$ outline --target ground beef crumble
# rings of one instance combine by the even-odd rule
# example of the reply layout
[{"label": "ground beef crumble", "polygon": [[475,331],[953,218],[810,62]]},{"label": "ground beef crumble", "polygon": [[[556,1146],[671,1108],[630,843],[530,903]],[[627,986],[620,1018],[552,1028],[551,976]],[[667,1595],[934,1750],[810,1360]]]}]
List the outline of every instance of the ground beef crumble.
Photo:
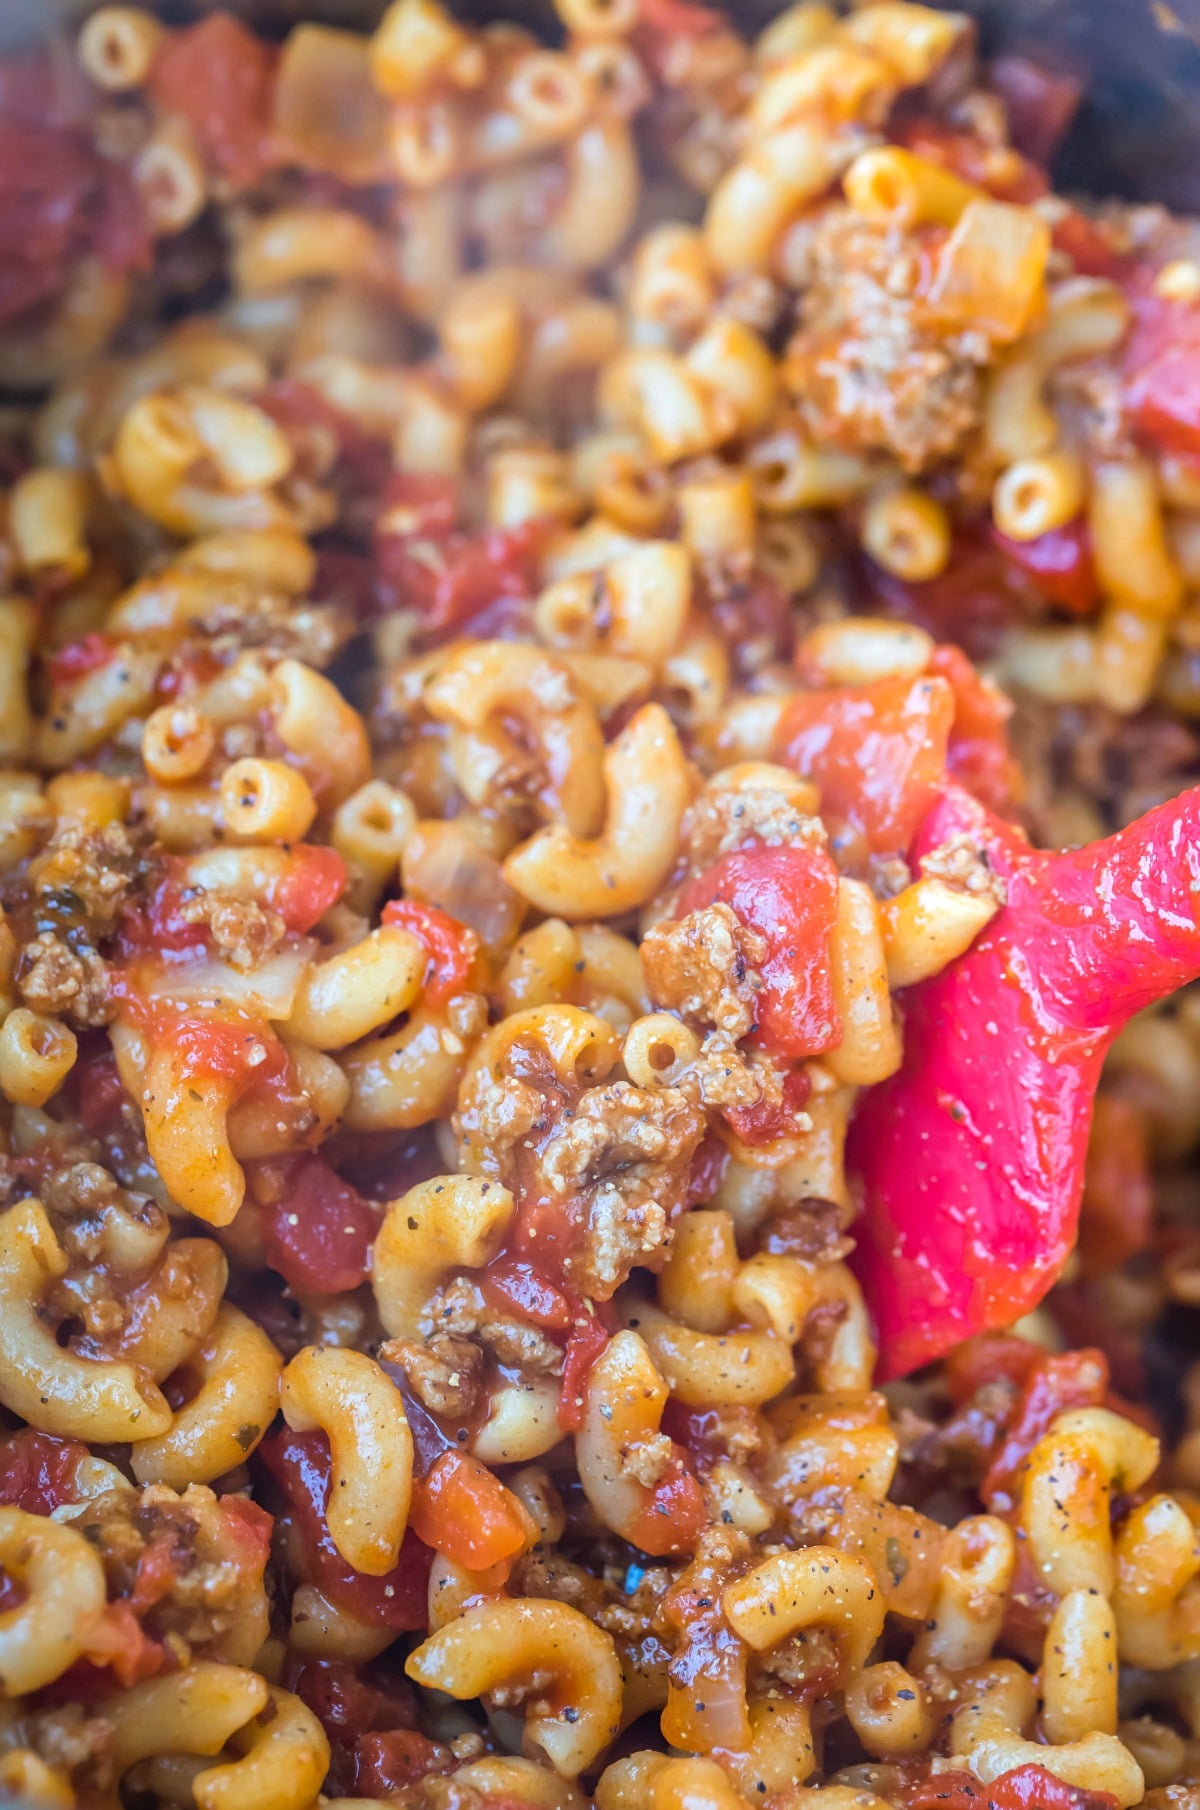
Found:
[{"label": "ground beef crumble", "polygon": [[436,1293],[426,1312],[434,1331],[430,1343],[435,1346],[443,1334],[455,1341],[477,1340],[491,1351],[497,1361],[526,1375],[559,1375],[563,1362],[561,1349],[539,1328],[510,1316],[498,1313],[487,1303],[477,1285],[466,1277],[458,1277]]},{"label": "ground beef crumble", "polygon": [[286,924],[280,915],[249,900],[220,890],[201,893],[185,902],[180,909],[180,915],[187,923],[204,927],[217,952],[239,971],[251,971],[277,949],[286,935]]},{"label": "ground beef crumble", "polygon": [[801,326],[787,350],[786,378],[807,429],[816,441],[861,453],[892,453],[907,471],[920,472],[956,453],[981,424],[981,370],[991,356],[988,344],[980,335],[946,336],[921,327],[914,303],[922,274],[916,248],[893,229],[863,222],[848,210],[833,209],[815,227],[810,250],[812,279],[802,303]]},{"label": "ground beef crumble", "polygon": [[810,785],[785,769],[766,762],[738,763],[711,779],[693,803],[682,829],[690,872],[703,872],[724,855],[750,842],[773,847],[815,840],[824,843],[827,835],[821,819],[810,812],[812,793]]},{"label": "ground beef crumble", "polygon": [[652,927],[641,944],[640,955],[650,997],[654,1003],[678,1012],[681,1016],[707,1022],[729,1038],[737,1039],[747,1035],[755,1021],[755,996],[762,982],[757,966],[769,953],[764,937],[743,923],[726,903],[714,903],[677,920],[669,920]]},{"label": "ground beef crumble", "polygon": [[474,1339],[454,1334],[438,1333],[423,1341],[398,1338],[387,1341],[380,1347],[379,1358],[403,1369],[414,1394],[432,1412],[450,1419],[467,1420],[478,1405],[483,1385],[483,1351]]},{"label": "ground beef crumble", "polygon": [[642,1089],[622,1081],[585,1091],[571,1116],[559,1127],[545,1145],[536,1164],[541,1189],[552,1198],[578,1196],[584,1203],[584,1233],[581,1248],[570,1255],[566,1267],[581,1294],[608,1300],[636,1265],[652,1265],[665,1255],[673,1220],[683,1208],[690,1160],[705,1131],[704,1116],[678,1088]]},{"label": "ground beef crumble", "polygon": [[[665,1255],[673,1222],[685,1204],[690,1161],[705,1132],[704,1114],[684,1091],[671,1087],[645,1089],[620,1080],[573,1093],[551,1075],[535,1069],[532,1055],[524,1074],[506,1072],[526,1059],[526,1053],[514,1049],[503,1067],[479,1070],[456,1120],[463,1168],[503,1181],[520,1199],[560,1204],[577,1235],[564,1267],[574,1290],[597,1299],[608,1299],[636,1265],[653,1265]],[[471,1330],[456,1325],[445,1330]]]},{"label": "ground beef crumble", "polygon": [[44,1015],[66,1017],[79,1026],[94,1028],[108,1023],[115,1011],[115,1003],[110,999],[108,966],[94,948],[83,942],[76,949],[51,931],[43,931],[21,948],[15,971],[15,984],[25,1006]]}]

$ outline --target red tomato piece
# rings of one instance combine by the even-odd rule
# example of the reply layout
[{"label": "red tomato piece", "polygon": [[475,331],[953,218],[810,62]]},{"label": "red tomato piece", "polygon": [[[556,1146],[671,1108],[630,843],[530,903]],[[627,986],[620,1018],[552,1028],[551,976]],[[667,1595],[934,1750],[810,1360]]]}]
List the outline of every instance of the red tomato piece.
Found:
[{"label": "red tomato piece", "polygon": [[298,1434],[286,1429],[264,1441],[258,1453],[283,1496],[297,1532],[308,1576],[334,1603],[373,1626],[398,1631],[425,1630],[428,1580],[433,1551],[419,1540],[411,1527],[405,1536],[396,1568],[379,1578],[356,1572],[338,1553],[329,1534],[324,1512],[330,1484],[331,1461],[328,1441],[321,1432]]},{"label": "red tomato piece", "polygon": [[1008,1513],[1016,1506],[1018,1474],[1028,1455],[1059,1413],[1072,1408],[1103,1405],[1107,1396],[1109,1376],[1107,1363],[1099,1350],[1088,1349],[1057,1354],[1045,1354],[1036,1361],[1025,1382],[1022,1395],[1003,1440],[990,1465],[979,1494],[991,1512]]},{"label": "red tomato piece", "polygon": [[1129,261],[1114,243],[1113,229],[1104,221],[1094,219],[1073,207],[1067,207],[1052,227],[1052,241],[1055,249],[1070,257],[1078,274],[1096,277],[1118,278]]},{"label": "red tomato piece", "polygon": [[203,926],[188,922],[183,913],[186,896],[183,861],[176,857],[166,857],[162,863],[162,876],[151,892],[127,905],[122,913],[117,932],[117,954],[123,962],[144,954],[197,956],[206,948],[206,934]]},{"label": "red tomato piece", "polygon": [[170,1594],[180,1576],[185,1556],[179,1548],[174,1530],[168,1528],[159,1533],[144,1550],[138,1560],[132,1589],[127,1599],[130,1607],[138,1614],[145,1613]]},{"label": "red tomato piece", "polygon": [[446,1451],[434,1463],[425,1477],[415,1481],[409,1525],[419,1538],[468,1570],[481,1571],[515,1557],[527,1544],[533,1524],[520,1502],[483,1463],[462,1452]]},{"label": "red tomato piece", "polygon": [[25,1428],[0,1440],[0,1505],[20,1508],[29,1513],[48,1516],[54,1509],[78,1499],[75,1493],[75,1479],[78,1463],[89,1456],[87,1447],[78,1441],[63,1439]]},{"label": "red tomato piece", "polygon": [[86,134],[36,122],[16,123],[10,119],[0,124],[0,322],[5,322],[57,298],[77,258],[94,250],[115,270],[146,265],[150,246],[129,176],[120,167],[99,156]]},{"label": "red tomato piece", "polygon": [[1108,1793],[1066,1785],[1036,1763],[1013,1769],[984,1786],[973,1774],[950,1770],[933,1773],[924,1768],[906,1787],[901,1800],[906,1810],[1115,1810],[1116,1798]]},{"label": "red tomato piece", "polygon": [[480,1286],[486,1299],[505,1313],[513,1312],[544,1330],[563,1331],[571,1326],[573,1317],[572,1304],[565,1293],[539,1273],[530,1263],[503,1255],[488,1265],[480,1278]]},{"label": "red tomato piece", "polygon": [[167,1648],[147,1632],[132,1601],[120,1599],[108,1604],[97,1622],[88,1630],[84,1660],[69,1669],[57,1683],[60,1688],[75,1676],[64,1693],[64,1701],[87,1700],[86,1680],[94,1667],[97,1681],[104,1690],[111,1690],[114,1678],[122,1688],[127,1689],[161,1671],[167,1659]]},{"label": "red tomato piece", "polygon": [[409,931],[421,941],[427,952],[427,966],[423,984],[424,999],[431,1005],[440,1006],[465,989],[479,948],[479,938],[474,930],[440,909],[409,899],[389,901],[383,908],[382,923]]},{"label": "red tomato piece", "polygon": [[1126,406],[1135,432],[1153,448],[1186,457],[1200,457],[1200,304],[1165,300],[1153,292],[1154,272],[1140,271],[1128,287],[1135,320],[1126,345],[1123,361]]},{"label": "red tomato piece", "polygon": [[250,185],[271,166],[271,111],[276,59],[273,50],[228,13],[217,11],[193,26],[172,33],[154,59],[148,84],[151,97],[164,111],[181,115],[195,131],[206,161],[240,187]]},{"label": "red tomato piece", "polygon": [[503,599],[529,600],[536,590],[538,565],[551,525],[535,520],[510,529],[491,528],[474,535],[455,530],[439,538],[389,532],[384,522],[375,542],[383,594],[390,608],[406,607],[416,611],[427,634],[435,637],[461,628]]},{"label": "red tomato piece", "polygon": [[838,833],[859,837],[869,852],[878,854],[905,853],[944,776],[955,707],[954,691],[945,678],[923,675],[916,678],[888,677],[867,685],[798,695],[785,709],[776,734],[774,758],[814,781],[820,790],[822,814]]},{"label": "red tomato piece", "polygon": [[70,643],[46,657],[45,663],[51,686],[56,690],[75,684],[86,675],[107,665],[114,659],[118,648],[111,638],[102,632],[91,631],[78,640]]},{"label": "red tomato piece", "polygon": [[348,882],[348,872],[342,856],[334,849],[318,845],[298,844],[290,852],[287,866],[272,889],[268,903],[283,918],[289,930],[299,934],[308,932],[341,896]]},{"label": "red tomato piece", "polygon": [[71,126],[82,128],[87,126],[94,107],[94,92],[75,58],[63,56],[61,42],[53,41],[22,52],[8,49],[0,61],[0,121],[58,127]]},{"label": "red tomato piece", "polygon": [[656,1557],[691,1552],[708,1520],[702,1489],[684,1454],[677,1449],[637,1517],[631,1533],[632,1542],[644,1552]]},{"label": "red tomato piece", "polygon": [[1068,1785],[1040,1765],[1028,1764],[1013,1769],[997,1777],[987,1789],[990,1810],[1115,1810],[1118,1801],[1114,1795],[1103,1791]]},{"label": "red tomato piece", "polygon": [[996,546],[1006,559],[1031,581],[1041,595],[1077,616],[1091,615],[1100,600],[1100,590],[1093,563],[1091,541],[1085,522],[1080,518],[1063,527],[1048,532],[1030,541],[1016,541],[993,528],[991,532]]},{"label": "red tomato piece", "polygon": [[345,1292],[359,1286],[369,1274],[372,1245],[381,1223],[381,1212],[334,1172],[321,1156],[313,1154],[286,1161],[278,1198],[263,1211],[261,1226],[266,1260],[297,1294],[321,1295]]},{"label": "red tomato piece", "polygon": [[80,1123],[93,1136],[103,1138],[113,1135],[122,1124],[122,1109],[130,1099],[118,1077],[114,1056],[106,1048],[88,1056],[77,1064],[71,1078],[77,1100]]},{"label": "red tomato piece", "polygon": [[1013,582],[1015,575],[985,531],[967,530],[955,535],[946,570],[932,581],[908,584],[865,560],[863,568],[869,591],[887,613],[922,626],[939,641],[953,639],[975,657],[986,656],[1020,612],[1020,599]]},{"label": "red tomato piece", "polygon": [[1042,1349],[1017,1333],[988,1332],[972,1335],[947,1354],[945,1372],[951,1396],[957,1406],[965,1403],[980,1389],[995,1381],[1004,1380],[1018,1387],[1022,1387],[1042,1355]]},{"label": "red tomato piece", "polygon": [[992,810],[1008,814],[1024,795],[1023,774],[1008,745],[1007,724],[1012,714],[1012,705],[998,687],[982,677],[959,647],[948,644],[936,648],[928,670],[949,683],[954,691],[955,711],[947,753],[948,772]]},{"label": "red tomato piece", "polygon": [[811,1079],[804,1070],[793,1070],[784,1077],[782,1099],[778,1104],[761,1102],[755,1106],[724,1108],[723,1115],[736,1137],[745,1145],[755,1147],[772,1143],[794,1129],[795,1115],[804,1108],[811,1093]]},{"label": "red tomato piece", "polygon": [[414,1729],[401,1729],[368,1733],[356,1741],[353,1786],[355,1796],[373,1800],[383,1798],[417,1783],[422,1777],[451,1772],[458,1763],[450,1747],[432,1741]]},{"label": "red tomato piece", "polygon": [[837,870],[824,850],[816,846],[773,847],[753,846],[731,852],[683,889],[676,908],[678,917],[717,901],[729,904],[736,916],[766,939],[768,954],[760,966],[763,984],[757,996],[754,1040],[777,1055],[794,1059],[836,1047],[842,1036],[829,978],[829,944],[837,908]]},{"label": "red tomato piece", "polygon": [[693,38],[711,35],[715,31],[728,28],[729,20],[725,13],[703,5],[693,4],[691,0],[641,0],[639,25],[666,36],[679,36]]},{"label": "red tomato piece", "polygon": [[287,1686],[313,1711],[334,1743],[341,1746],[355,1742],[360,1736],[377,1731],[417,1727],[417,1706],[414,1688],[400,1675],[383,1678],[380,1672],[343,1660],[305,1660],[292,1675]]},{"label": "red tomato piece", "polygon": [[177,1056],[181,1080],[195,1074],[221,1078],[237,1089],[278,1077],[286,1069],[287,1057],[283,1045],[262,1022],[239,1016],[181,1018],[164,1013],[154,1020],[152,1035]]},{"label": "red tomato piece", "polygon": [[345,475],[356,492],[379,493],[386,484],[391,467],[390,450],[385,440],[366,431],[354,418],[336,406],[324,394],[299,378],[285,377],[274,380],[256,398],[256,402],[296,443],[298,455],[303,462],[306,441],[311,439],[314,428],[331,437],[337,449],[339,474]]},{"label": "red tomato piece", "polygon": [[706,1135],[693,1156],[689,1171],[685,1202],[686,1207],[709,1203],[715,1194],[729,1162],[729,1151],[719,1138]]},{"label": "red tomato piece", "polygon": [[220,1497],[222,1529],[238,1569],[245,1574],[260,1577],[269,1556],[274,1518],[257,1503],[242,1494],[230,1493]]},{"label": "red tomato piece", "polygon": [[441,540],[453,531],[458,520],[460,505],[460,486],[454,478],[432,474],[410,473],[395,473],[389,478],[381,503],[385,533],[390,537]]}]

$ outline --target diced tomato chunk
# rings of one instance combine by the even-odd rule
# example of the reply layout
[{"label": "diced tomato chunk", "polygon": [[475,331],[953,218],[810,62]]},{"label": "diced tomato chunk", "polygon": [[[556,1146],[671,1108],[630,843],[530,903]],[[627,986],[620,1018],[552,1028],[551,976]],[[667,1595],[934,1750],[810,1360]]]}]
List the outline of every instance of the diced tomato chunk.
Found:
[{"label": "diced tomato chunk", "polygon": [[371,1800],[388,1799],[391,1795],[417,1783],[423,1777],[452,1771],[458,1762],[449,1747],[431,1740],[414,1729],[401,1728],[365,1734],[355,1744],[355,1768],[353,1786],[355,1796]]},{"label": "diced tomato chunk", "polygon": [[182,116],[196,133],[206,161],[240,187],[251,184],[271,166],[271,109],[276,60],[274,51],[227,12],[215,11],[193,26],[172,33],[156,55],[149,77],[150,96],[162,110]]},{"label": "diced tomato chunk", "polygon": [[711,7],[693,3],[693,0],[641,0],[639,12],[639,25],[664,35],[693,38],[711,35],[715,31],[728,28],[728,15]]},{"label": "diced tomato chunk", "polygon": [[954,695],[954,716],[947,751],[947,771],[993,811],[1007,815],[1024,795],[1023,774],[1008,745],[1007,726],[1013,706],[997,686],[981,676],[960,648],[949,643],[936,648],[928,670],[951,685]]},{"label": "diced tomato chunk", "polygon": [[792,1060],[836,1047],[843,1033],[833,999],[829,967],[829,945],[837,910],[838,871],[824,849],[814,845],[773,847],[753,846],[733,851],[684,887],[676,908],[678,917],[718,901],[728,904],[740,920],[765,938],[768,954],[759,965],[763,983],[755,1001],[757,1024],[752,1038],[772,1053]]},{"label": "diced tomato chunk", "polygon": [[58,1682],[60,1686],[75,1675],[74,1681],[68,1685],[67,1701],[86,1700],[86,1691],[79,1688],[94,1667],[99,1688],[111,1691],[113,1680],[126,1690],[163,1670],[167,1658],[166,1646],[147,1632],[132,1601],[119,1599],[107,1604],[100,1617],[88,1628],[81,1662],[69,1669]]},{"label": "diced tomato chunk", "polygon": [[159,1046],[170,1049],[178,1062],[180,1080],[199,1075],[218,1078],[237,1090],[280,1076],[287,1066],[287,1053],[277,1037],[261,1022],[239,1015],[182,1017],[166,1011],[152,1015],[151,1035]]},{"label": "diced tomato chunk", "polygon": [[993,1458],[979,1494],[992,1512],[1007,1513],[1015,1506],[1018,1474],[1030,1452],[1060,1412],[1074,1408],[1103,1405],[1107,1395],[1109,1376],[1107,1363],[1099,1350],[1088,1349],[1057,1354],[1043,1354],[1036,1361],[1025,1382],[1020,1402],[999,1448]]},{"label": "diced tomato chunk", "polygon": [[319,845],[297,844],[290,852],[287,865],[271,892],[268,904],[283,917],[288,929],[299,934],[308,932],[342,895],[348,882],[348,872],[342,856],[334,849]]},{"label": "diced tomato chunk", "polygon": [[[313,440],[312,429],[317,429],[334,444],[337,454],[336,475],[344,476],[357,494],[373,496],[383,491],[391,468],[390,449],[385,438],[370,432],[315,387],[296,377],[283,377],[273,381],[255,397],[256,402],[291,438],[303,463],[306,442]],[[323,589],[316,594],[327,595]]]},{"label": "diced tomato chunk", "polygon": [[715,1136],[706,1136],[695,1151],[690,1165],[685,1203],[688,1207],[711,1202],[729,1164],[729,1151],[723,1142]]},{"label": "diced tomato chunk", "polygon": [[1117,1800],[1113,1794],[1100,1790],[1069,1785],[1040,1765],[1028,1764],[1013,1769],[994,1779],[987,1789],[990,1810],[1116,1810]]},{"label": "diced tomato chunk", "polygon": [[814,780],[819,788],[822,815],[838,834],[859,838],[868,853],[905,853],[944,776],[955,709],[954,691],[945,678],[921,675],[915,678],[888,677],[863,686],[800,694],[789,703],[781,717],[775,741],[775,757],[795,771]]},{"label": "diced tomato chunk", "polygon": [[149,243],[136,193],[125,169],[100,156],[85,133],[30,120],[20,123],[9,116],[0,121],[0,324],[57,299],[80,256],[95,251],[110,268],[120,270],[144,266],[149,260]]},{"label": "diced tomato chunk", "polygon": [[934,1772],[925,1767],[905,1785],[897,1800],[907,1810],[1116,1810],[1117,1799],[1107,1792],[1067,1785],[1038,1764],[1027,1764],[1000,1775],[988,1786],[967,1771],[945,1770]]},{"label": "diced tomato chunk", "polygon": [[411,1528],[421,1539],[467,1569],[481,1571],[515,1557],[529,1542],[533,1524],[520,1502],[483,1463],[463,1452],[447,1451],[436,1460],[424,1478],[415,1481],[410,1520]]},{"label": "diced tomato chunk", "polygon": [[79,639],[69,643],[46,658],[46,667],[51,686],[58,689],[73,685],[88,674],[109,664],[116,657],[117,647],[110,637],[100,631],[91,631]]},{"label": "diced tomato chunk", "polygon": [[109,1049],[105,1048],[81,1057],[70,1079],[78,1105],[79,1119],[85,1130],[93,1136],[103,1138],[113,1135],[122,1124],[123,1108],[130,1099],[118,1076],[115,1060]]},{"label": "diced tomato chunk", "polygon": [[287,1685],[315,1713],[334,1745],[344,1746],[371,1732],[417,1727],[417,1705],[414,1689],[402,1675],[383,1675],[381,1670],[342,1660],[304,1660],[292,1674]]},{"label": "diced tomato chunk", "polygon": [[261,1228],[267,1263],[279,1272],[298,1295],[338,1294],[356,1288],[369,1275],[372,1244],[381,1224],[381,1211],[336,1174],[321,1155],[311,1154],[273,1164],[272,1191],[276,1196],[262,1213]]},{"label": "diced tomato chunk", "polygon": [[1153,448],[1187,458],[1200,457],[1200,304],[1160,298],[1154,291],[1155,272],[1143,269],[1136,272],[1127,287],[1135,318],[1123,354],[1126,408],[1135,433]]},{"label": "diced tomato chunk", "polygon": [[695,1545],[708,1520],[702,1489],[684,1454],[677,1448],[639,1513],[631,1533],[632,1542],[643,1551],[656,1557],[689,1552]]},{"label": "diced tomato chunk", "polygon": [[0,1440],[0,1505],[21,1508],[27,1513],[48,1515],[56,1508],[76,1500],[75,1480],[78,1463],[89,1456],[87,1447],[78,1441],[60,1438],[25,1428]]},{"label": "diced tomato chunk", "polygon": [[878,601],[886,613],[925,628],[939,641],[952,639],[976,659],[987,656],[1020,612],[1019,579],[986,532],[975,528],[955,533],[946,570],[934,579],[916,584],[900,580],[867,560],[862,567],[872,602]]},{"label": "diced tomato chunk", "polygon": [[220,1509],[224,1535],[227,1541],[235,1564],[245,1580],[260,1577],[269,1557],[274,1518],[260,1505],[246,1496],[231,1492],[220,1497]]},{"label": "diced tomato chunk", "polygon": [[409,899],[392,900],[383,908],[382,923],[410,931],[426,948],[428,960],[423,985],[424,998],[431,1005],[440,1006],[465,989],[479,948],[479,938],[475,931],[440,909]]},{"label": "diced tomato chunk", "polygon": [[183,1557],[178,1545],[174,1528],[166,1528],[150,1541],[138,1559],[132,1589],[127,1599],[131,1608],[139,1615],[152,1608],[170,1594],[180,1576]]},{"label": "diced tomato chunk", "polygon": [[[540,558],[550,529],[547,523],[535,520],[510,529],[491,528],[474,535],[456,529],[437,537],[415,531],[398,534],[389,529],[387,516],[383,518],[375,542],[382,592],[390,607],[414,609],[426,634],[435,637],[462,628],[503,599],[529,600],[536,589]],[[418,510],[415,529],[420,526]]]},{"label": "diced tomato chunk", "polygon": [[1074,207],[1067,207],[1056,220],[1052,229],[1052,242],[1055,249],[1070,257],[1079,275],[1114,279],[1119,277],[1129,261],[1115,243],[1113,230],[1105,221],[1095,219]]},{"label": "diced tomato chunk", "polygon": [[1060,528],[1052,530],[1029,541],[1016,541],[993,528],[992,533],[996,546],[1006,559],[1031,581],[1040,594],[1075,615],[1086,616],[1094,610],[1100,599],[1100,590],[1094,567],[1090,537],[1085,522],[1080,518]]},{"label": "diced tomato chunk", "polygon": [[439,540],[450,534],[456,526],[460,507],[460,486],[454,478],[428,473],[392,473],[385,488],[381,504],[381,529],[390,537]]},{"label": "diced tomato chunk", "polygon": [[411,1528],[406,1533],[395,1569],[380,1578],[357,1572],[338,1554],[328,1530],[324,1512],[330,1484],[331,1461],[328,1440],[319,1432],[298,1434],[286,1429],[266,1439],[257,1453],[283,1495],[287,1512],[294,1524],[309,1578],[332,1602],[374,1627],[402,1632],[425,1628],[428,1578],[433,1554]]}]

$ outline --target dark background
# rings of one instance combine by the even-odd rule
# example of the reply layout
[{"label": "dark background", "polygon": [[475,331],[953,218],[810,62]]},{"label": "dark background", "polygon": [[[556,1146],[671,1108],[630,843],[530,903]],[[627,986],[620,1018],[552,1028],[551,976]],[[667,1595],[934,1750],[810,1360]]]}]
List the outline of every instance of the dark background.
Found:
[{"label": "dark background", "polygon": [[[1018,51],[1082,77],[1089,98],[1062,152],[1057,174],[1064,188],[1159,200],[1173,207],[1200,212],[1200,0],[1047,0],[957,0],[980,19],[987,48]],[[285,26],[293,18],[318,16],[333,22],[363,25],[382,10],[383,0],[220,0],[228,9]],[[0,53],[88,11],[88,0],[0,0]],[[480,19],[517,15],[552,31],[552,13],[536,0],[465,0],[461,10]],[[782,10],[783,0],[726,0],[727,10],[754,23]],[[161,8],[165,16],[185,17],[205,9],[206,0],[169,0]]]}]

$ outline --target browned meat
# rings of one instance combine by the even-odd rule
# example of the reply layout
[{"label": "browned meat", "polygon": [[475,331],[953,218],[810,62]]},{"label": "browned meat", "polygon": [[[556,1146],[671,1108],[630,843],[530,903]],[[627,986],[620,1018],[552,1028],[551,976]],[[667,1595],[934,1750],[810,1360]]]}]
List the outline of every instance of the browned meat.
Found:
[{"label": "browned meat", "polygon": [[991,354],[981,335],[944,336],[921,324],[916,299],[922,268],[916,247],[894,230],[868,224],[846,212],[832,210],[814,231],[811,249],[812,280],[803,300],[801,324],[788,349],[785,377],[812,438],[860,453],[890,453],[909,471],[920,472],[956,453],[980,424],[981,370]]},{"label": "browned meat", "polygon": [[709,1023],[734,1040],[747,1034],[755,1022],[754,998],[762,980],[756,965],[767,957],[766,940],[741,922],[728,905],[716,902],[677,920],[669,920],[654,927],[642,942],[640,954],[651,1000],[684,1016]]}]

